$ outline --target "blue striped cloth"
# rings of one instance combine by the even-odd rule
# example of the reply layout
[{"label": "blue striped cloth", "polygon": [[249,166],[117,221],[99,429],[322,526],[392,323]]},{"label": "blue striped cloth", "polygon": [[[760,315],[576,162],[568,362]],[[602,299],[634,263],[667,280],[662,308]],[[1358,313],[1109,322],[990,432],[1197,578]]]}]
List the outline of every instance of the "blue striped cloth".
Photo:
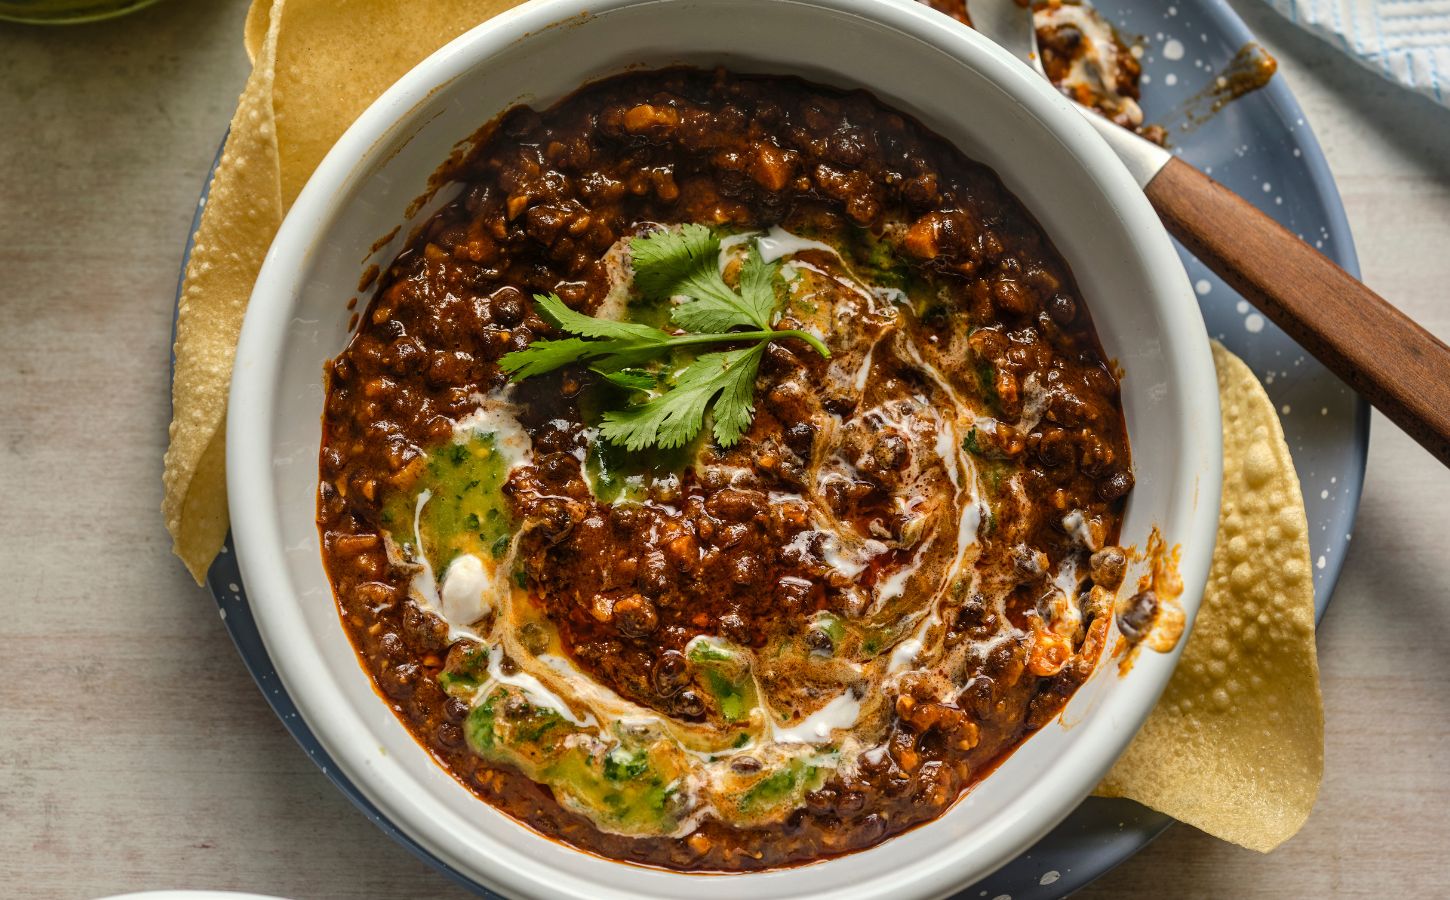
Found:
[{"label": "blue striped cloth", "polygon": [[1450,0],[1267,0],[1273,8],[1292,21],[1342,49],[1367,67],[1444,105],[1450,106]]}]

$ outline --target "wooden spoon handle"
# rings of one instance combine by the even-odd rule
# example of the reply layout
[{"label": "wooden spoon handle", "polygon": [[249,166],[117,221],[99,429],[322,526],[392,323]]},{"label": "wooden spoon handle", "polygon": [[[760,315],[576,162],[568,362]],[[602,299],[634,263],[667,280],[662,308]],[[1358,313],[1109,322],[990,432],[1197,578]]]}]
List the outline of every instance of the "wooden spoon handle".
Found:
[{"label": "wooden spoon handle", "polygon": [[1144,189],[1169,231],[1210,268],[1336,374],[1441,461],[1450,467],[1450,347],[1252,205],[1193,167],[1174,158]]}]

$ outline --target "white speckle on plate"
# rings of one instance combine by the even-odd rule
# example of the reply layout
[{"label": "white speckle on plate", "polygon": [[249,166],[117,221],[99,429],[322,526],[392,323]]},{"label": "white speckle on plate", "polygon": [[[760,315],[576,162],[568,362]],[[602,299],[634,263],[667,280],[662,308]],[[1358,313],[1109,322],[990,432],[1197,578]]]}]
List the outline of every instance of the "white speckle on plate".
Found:
[{"label": "white speckle on plate", "polygon": [[1205,279],[1200,279],[1194,285],[1196,293],[1201,296],[1209,294],[1212,289],[1212,283]]},{"label": "white speckle on plate", "polygon": [[1275,201],[1276,205],[1283,205],[1284,201],[1283,196],[1276,196]]},{"label": "white speckle on plate", "polygon": [[225,608],[218,607],[218,609],[221,619],[225,620],[227,615]]},{"label": "white speckle on plate", "polygon": [[[1176,6],[1169,6],[1166,11],[1166,15],[1169,17],[1176,16],[1177,14],[1177,10]],[[1049,882],[1043,881],[1044,884]]]},{"label": "white speckle on plate", "polygon": [[1185,54],[1185,49],[1182,43],[1176,39],[1169,39],[1163,46],[1162,53],[1164,58],[1171,61],[1181,60]]},{"label": "white speckle on plate", "polygon": [[1272,184],[1266,181],[1262,185],[1262,192],[1269,193],[1272,189]]},{"label": "white speckle on plate", "polygon": [[1322,407],[1320,412],[1321,416],[1326,416],[1330,413],[1328,407]]},{"label": "white speckle on plate", "polygon": [[1236,310],[1240,315],[1247,314],[1250,310],[1250,304],[1245,300],[1240,299],[1236,304]]},{"label": "white speckle on plate", "polygon": [[1329,496],[1329,493],[1327,489],[1322,489],[1320,493],[1320,498],[1323,500],[1327,500]]},{"label": "white speckle on plate", "polygon": [[1055,883],[1061,877],[1059,872],[1055,870],[1050,870],[1042,875],[1039,881],[1039,884],[1045,886]]},{"label": "white speckle on plate", "polygon": [[1151,75],[1145,74],[1141,77],[1140,82],[1142,84],[1147,84],[1151,83]]},{"label": "white speckle on plate", "polygon": [[1168,73],[1165,77],[1165,84],[1168,86],[1172,86],[1176,85],[1178,80],[1176,74],[1172,73]]},{"label": "white speckle on plate", "polygon": [[228,583],[228,590],[234,593],[241,591],[239,585],[235,583]]},{"label": "white speckle on plate", "polygon": [[1316,561],[1316,568],[1322,570],[1326,567],[1326,559],[1324,555],[1320,555]]},{"label": "white speckle on plate", "polygon": [[1284,415],[1289,415],[1291,412],[1291,406],[1288,404],[1284,404],[1281,409],[1281,413]]},{"label": "white speckle on plate", "polygon": [[1256,313],[1252,313],[1245,317],[1244,323],[1246,329],[1251,333],[1259,333],[1264,329],[1265,321],[1262,316]]},{"label": "white speckle on plate", "polygon": [[1337,476],[1332,476],[1330,480],[1331,480],[1331,484],[1337,484]]}]

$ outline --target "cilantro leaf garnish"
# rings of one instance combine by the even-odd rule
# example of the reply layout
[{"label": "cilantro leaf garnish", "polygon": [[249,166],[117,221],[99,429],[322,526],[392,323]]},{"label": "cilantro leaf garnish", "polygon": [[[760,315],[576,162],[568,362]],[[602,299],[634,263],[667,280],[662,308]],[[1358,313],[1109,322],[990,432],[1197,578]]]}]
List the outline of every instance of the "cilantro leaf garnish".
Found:
[{"label": "cilantro leaf garnish", "polygon": [[696,224],[685,224],[678,230],[662,229],[631,240],[630,251],[634,272],[634,287],[647,299],[668,300],[678,291],[678,287],[703,267],[716,267],[720,244],[719,240],[707,226]]},{"label": "cilantro leaf garnish", "polygon": [[741,269],[739,293],[728,288],[721,277],[717,266],[711,265],[708,274],[700,273],[683,284],[683,291],[691,298],[674,307],[671,317],[673,322],[686,330],[707,333],[725,331],[735,327],[770,329],[777,303],[773,283],[779,267],[762,261],[757,248],[752,243]]},{"label": "cilantro leaf garnish", "polygon": [[566,331],[583,337],[608,339],[657,341],[667,338],[668,334],[651,326],[635,323],[592,317],[570,309],[555,293],[547,296],[536,296],[535,301],[541,314]]},{"label": "cilantro leaf garnish", "polygon": [[[719,272],[720,241],[706,225],[688,224],[677,230],[662,230],[630,241],[635,289],[649,300],[677,301],[670,318],[680,331],[673,334],[641,323],[597,318],[572,310],[555,295],[534,295],[538,313],[574,338],[538,341],[502,357],[499,365],[517,381],[575,363],[585,363],[616,386],[650,395],[646,400],[604,413],[600,433],[609,441],[634,452],[650,447],[677,448],[689,443],[703,427],[706,410],[714,412],[712,432],[721,447],[735,444],[753,421],[754,382],[767,343],[786,338],[804,341],[826,358],[831,354],[820,339],[802,330],[775,330],[774,325],[778,302],[774,283],[780,267],[765,262],[752,241],[740,268],[738,289],[730,286]],[[680,348],[720,343],[748,344],[742,348],[700,354],[671,378],[664,378],[657,367]]]},{"label": "cilantro leaf garnish", "polygon": [[750,348],[700,355],[677,376],[671,388],[646,402],[604,413],[600,431],[605,438],[634,452],[652,446],[668,449],[684,446],[701,429],[706,408],[716,397],[713,433],[722,446],[734,445],[752,421],[754,382],[767,341],[760,341]]},{"label": "cilantro leaf garnish", "polygon": [[719,266],[720,240],[704,225],[686,225],[678,232],[663,230],[631,241],[631,252],[635,273],[635,285],[646,298],[666,301],[678,296],[685,299],[672,310],[671,320],[685,330],[700,333],[724,332],[737,327],[770,330],[776,306],[773,282],[779,266],[764,263],[752,241],[741,271],[739,292],[730,287],[722,277]]},{"label": "cilantro leaf garnish", "polygon": [[638,368],[626,368],[618,371],[602,373],[607,380],[616,385],[627,389],[639,391],[649,391],[659,386],[660,381],[657,375],[646,370]]},{"label": "cilantro leaf garnish", "polygon": [[573,362],[599,360],[596,368],[602,371],[612,371],[637,365],[658,355],[659,348],[668,344],[672,336],[648,325],[596,318],[572,310],[555,294],[534,296],[537,311],[564,331],[597,340],[585,340],[579,337],[532,342],[525,350],[506,354],[499,363],[516,381],[548,372]]}]

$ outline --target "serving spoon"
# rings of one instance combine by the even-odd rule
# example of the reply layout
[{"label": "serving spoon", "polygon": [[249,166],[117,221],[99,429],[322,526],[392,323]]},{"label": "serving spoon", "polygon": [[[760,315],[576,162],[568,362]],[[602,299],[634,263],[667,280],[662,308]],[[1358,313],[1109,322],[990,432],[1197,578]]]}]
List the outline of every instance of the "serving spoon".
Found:
[{"label": "serving spoon", "polygon": [[[1170,233],[1234,289],[1443,463],[1450,467],[1450,347],[1253,205],[1163,148],[1075,103],[1130,171]],[[974,28],[1046,77],[1039,54],[1032,10],[1014,0],[970,0],[970,11]]]}]

